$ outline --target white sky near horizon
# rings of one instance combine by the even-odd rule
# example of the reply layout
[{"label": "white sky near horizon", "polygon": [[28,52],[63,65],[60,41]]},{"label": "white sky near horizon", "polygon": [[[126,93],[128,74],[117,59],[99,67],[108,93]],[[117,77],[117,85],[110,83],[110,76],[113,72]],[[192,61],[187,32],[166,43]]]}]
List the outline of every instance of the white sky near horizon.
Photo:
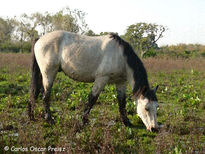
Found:
[{"label": "white sky near horizon", "polygon": [[205,44],[205,0],[104,0],[102,1],[92,0],[35,0],[31,1],[27,0],[2,0],[0,7],[0,17],[10,17],[19,16],[24,13],[30,14],[32,13],[39,12],[43,13],[47,11],[52,13],[58,11],[63,8],[68,7],[72,9],[77,9],[87,13],[85,20],[88,25],[88,27],[96,33],[105,32],[116,32],[119,34],[124,34],[126,29],[129,25],[141,22],[154,23],[164,25],[169,29],[164,33],[164,37],[159,40],[159,45],[175,44],[184,43],[196,43]]}]

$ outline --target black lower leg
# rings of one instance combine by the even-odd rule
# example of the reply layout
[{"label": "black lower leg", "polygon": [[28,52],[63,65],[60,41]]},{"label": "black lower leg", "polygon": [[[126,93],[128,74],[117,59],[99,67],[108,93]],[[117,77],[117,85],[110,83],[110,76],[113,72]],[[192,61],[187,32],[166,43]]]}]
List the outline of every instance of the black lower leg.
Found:
[{"label": "black lower leg", "polygon": [[44,94],[43,99],[43,101],[45,109],[45,119],[49,122],[53,123],[53,120],[51,115],[50,106],[49,97],[50,99],[50,91],[48,91]]},{"label": "black lower leg", "polygon": [[91,93],[90,93],[88,97],[88,102],[85,106],[84,110],[83,121],[84,124],[88,123],[88,116],[90,112],[90,111],[97,100],[99,95],[95,96]]},{"label": "black lower leg", "polygon": [[118,97],[119,110],[121,118],[125,126],[131,126],[132,125],[129,120],[127,116],[126,105],[126,97],[124,93],[122,96],[118,96],[117,99]]}]

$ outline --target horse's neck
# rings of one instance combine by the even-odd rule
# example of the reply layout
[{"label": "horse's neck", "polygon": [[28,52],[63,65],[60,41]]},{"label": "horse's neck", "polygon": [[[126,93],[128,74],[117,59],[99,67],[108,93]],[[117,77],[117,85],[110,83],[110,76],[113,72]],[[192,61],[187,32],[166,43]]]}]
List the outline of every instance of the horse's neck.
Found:
[{"label": "horse's neck", "polygon": [[[126,66],[127,72],[127,78],[128,82],[132,89],[133,94],[134,93],[136,92],[141,88],[145,87],[149,88],[149,86],[146,73],[144,70],[138,72],[134,72],[129,66]],[[136,69],[135,71],[137,71]]]}]

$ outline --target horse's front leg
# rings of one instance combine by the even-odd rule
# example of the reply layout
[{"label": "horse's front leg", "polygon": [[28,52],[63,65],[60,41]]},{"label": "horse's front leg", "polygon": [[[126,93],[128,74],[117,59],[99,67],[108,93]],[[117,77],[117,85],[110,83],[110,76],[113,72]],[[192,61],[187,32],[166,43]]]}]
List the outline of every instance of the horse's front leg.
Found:
[{"label": "horse's front leg", "polygon": [[117,91],[117,96],[119,107],[120,116],[125,126],[132,126],[132,125],[129,120],[127,116],[126,105],[126,83],[120,83],[122,84],[118,84],[116,85]]},{"label": "horse's front leg", "polygon": [[83,124],[89,123],[88,122],[88,116],[90,112],[90,111],[97,100],[100,93],[102,91],[109,79],[109,77],[105,77],[107,76],[103,77],[100,77],[96,78],[95,82],[94,83],[92,90],[88,97],[88,103],[85,105],[84,112],[82,120],[83,120]]}]

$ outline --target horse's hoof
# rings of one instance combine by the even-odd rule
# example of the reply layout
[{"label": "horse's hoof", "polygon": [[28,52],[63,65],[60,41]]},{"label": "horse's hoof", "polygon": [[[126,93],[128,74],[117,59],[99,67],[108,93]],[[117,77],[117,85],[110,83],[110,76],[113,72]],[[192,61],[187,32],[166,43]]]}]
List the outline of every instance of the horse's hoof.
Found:
[{"label": "horse's hoof", "polygon": [[56,124],[55,123],[54,119],[50,118],[45,120],[48,122],[47,123],[52,125]]},{"label": "horse's hoof", "polygon": [[82,122],[83,120],[83,125],[87,125],[89,123],[88,116],[86,114],[84,117],[83,115]]},{"label": "horse's hoof", "polygon": [[89,120],[87,119],[88,120],[83,120],[83,124],[84,126],[89,124]]}]

